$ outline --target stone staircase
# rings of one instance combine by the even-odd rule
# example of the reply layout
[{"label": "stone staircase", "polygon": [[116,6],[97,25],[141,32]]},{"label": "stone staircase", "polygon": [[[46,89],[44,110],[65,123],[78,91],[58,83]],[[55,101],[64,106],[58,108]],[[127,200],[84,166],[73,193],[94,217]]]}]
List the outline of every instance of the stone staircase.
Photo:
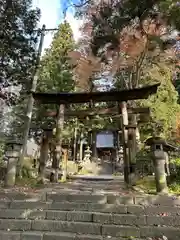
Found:
[{"label": "stone staircase", "polygon": [[[33,192],[27,191],[21,192],[17,190],[0,191],[0,240],[110,240],[147,239],[150,237],[166,236],[170,240],[180,239],[180,198],[176,198],[171,196],[162,196],[136,195],[135,193],[126,191],[120,187],[118,182],[112,181],[93,182],[93,181],[78,181],[68,184],[51,185],[44,189],[40,189]],[[117,189],[119,186],[119,192]]]}]

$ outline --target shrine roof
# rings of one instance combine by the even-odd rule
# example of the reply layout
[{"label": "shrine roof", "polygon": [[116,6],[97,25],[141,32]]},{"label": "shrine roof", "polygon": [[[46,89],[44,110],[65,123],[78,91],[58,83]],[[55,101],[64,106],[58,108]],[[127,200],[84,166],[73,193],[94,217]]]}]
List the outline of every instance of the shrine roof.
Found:
[{"label": "shrine roof", "polygon": [[120,101],[135,100],[140,99],[144,99],[148,98],[149,95],[157,93],[157,89],[160,84],[154,84],[156,85],[146,86],[144,87],[127,90],[116,91],[100,92],[93,92],[87,93],[89,92],[71,93],[67,92],[57,93],[47,93],[37,92],[33,93],[33,95],[34,99],[39,101],[43,104],[65,104],[80,103],[84,103],[92,101],[97,102],[103,102]]}]

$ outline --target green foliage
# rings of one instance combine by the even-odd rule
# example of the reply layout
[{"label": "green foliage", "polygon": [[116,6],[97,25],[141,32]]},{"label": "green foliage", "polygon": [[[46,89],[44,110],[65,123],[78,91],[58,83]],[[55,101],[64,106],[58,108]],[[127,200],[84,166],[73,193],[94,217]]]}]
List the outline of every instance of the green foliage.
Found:
[{"label": "green foliage", "polygon": [[170,193],[177,194],[179,195],[180,193],[180,183],[176,182],[175,182],[171,184],[170,183],[169,189]]},{"label": "green foliage", "polygon": [[139,180],[138,182],[137,180],[136,186],[137,190],[142,190],[146,193],[147,193],[155,194],[156,192],[156,188],[154,176],[146,176],[148,177],[144,177],[144,178]]},{"label": "green foliage", "polygon": [[147,126],[143,127],[143,130],[146,137],[153,134],[162,136],[162,137],[166,138],[170,138],[172,137],[172,133],[176,128],[176,121],[177,115],[180,111],[180,107],[177,102],[178,98],[178,94],[174,87],[172,83],[172,73],[171,68],[168,67],[164,65],[163,66],[159,66],[155,65],[149,73],[149,77],[151,80],[151,82],[157,82],[157,79],[161,84],[156,95],[153,95],[146,100],[142,101],[141,101],[140,105],[150,107],[151,111],[151,122],[149,122]]},{"label": "green foliage", "polygon": [[21,96],[20,95],[19,102],[17,105],[13,106],[9,115],[10,115],[8,119],[8,131],[4,134],[8,137],[9,136],[13,136],[18,139],[22,139],[23,135],[24,127],[25,115],[24,115],[26,111],[27,103],[27,98],[24,98]]},{"label": "green foliage", "polygon": [[173,158],[172,158],[170,162],[171,162],[171,167],[172,165],[171,169],[170,182],[170,187],[174,188],[178,187],[176,186],[179,185],[179,190],[180,188],[180,158],[176,157],[175,157]]},{"label": "green foliage", "polygon": [[35,188],[42,187],[42,186],[38,181],[38,179],[34,178],[25,177],[25,176],[22,178],[17,178],[16,183],[16,185],[22,187],[20,186],[26,187],[24,186],[31,188]]},{"label": "green foliage", "polygon": [[72,73],[72,69],[69,64],[68,61],[68,52],[72,51],[75,47],[75,43],[74,43],[72,30],[70,26],[67,22],[65,22],[59,25],[59,29],[56,34],[55,34],[51,45],[49,49],[47,49],[45,54],[41,62],[41,66],[39,70],[38,90],[42,91],[43,92],[61,92],[66,91],[68,92],[73,90],[74,82],[73,83]]},{"label": "green foliage", "polygon": [[175,166],[180,167],[180,158],[176,158],[172,160],[171,159],[171,163],[175,164]]},{"label": "green foliage", "polygon": [[[143,190],[144,192],[150,194],[148,193],[154,194],[156,193],[156,189],[155,180],[154,176],[149,176],[145,177],[137,182],[136,188],[137,192],[138,190],[142,191]],[[169,192],[173,194],[178,194],[179,196],[180,192],[180,182],[176,181],[177,182],[174,182],[170,184],[169,183],[168,189],[169,187]]]},{"label": "green foliage", "polygon": [[[37,91],[46,92],[69,92],[74,90],[74,84],[71,65],[69,65],[68,58],[68,52],[73,50],[75,47],[75,43],[74,43],[72,30],[70,26],[67,22],[63,22],[65,23],[60,24],[57,32],[54,36],[52,43],[49,49],[46,50],[45,54],[42,59],[38,74],[38,80]],[[51,104],[47,104],[45,105],[36,105],[32,121],[34,126],[38,127],[41,129],[43,125],[45,128],[50,127],[55,127],[55,118],[44,116],[47,109],[51,111],[58,111],[58,106]],[[67,135],[66,130],[64,132],[65,137]]]},{"label": "green foliage", "polygon": [[37,32],[34,31],[36,28],[40,15],[40,9],[32,9],[32,0],[25,0],[15,1],[1,0],[0,3],[1,6],[0,11],[0,37],[1,41],[0,52],[0,80],[1,84],[5,87],[16,84],[22,84],[25,89],[31,79],[32,73],[32,69],[34,65],[35,55],[35,45],[37,41]]},{"label": "green foliage", "polygon": [[[12,107],[8,117],[4,121],[8,121],[8,132],[6,129],[5,135],[14,136],[15,134],[18,138],[22,133],[22,127],[24,119],[22,119],[22,115],[24,115],[24,100],[20,100],[17,93],[21,88],[22,92],[29,89],[32,78],[32,74],[34,70],[34,66],[36,59],[36,46],[38,39],[37,23],[38,23],[40,16],[40,9],[32,9],[32,0],[26,0],[28,1],[20,0],[16,1],[0,0],[0,37],[1,41],[0,48],[0,76],[1,90],[5,87],[4,91],[7,92],[8,98],[6,103],[11,104],[13,99],[13,102],[18,99],[17,105]],[[15,86],[16,84],[19,89],[16,91],[15,89],[7,88],[9,86]],[[23,98],[27,96],[21,96],[20,98]]]}]

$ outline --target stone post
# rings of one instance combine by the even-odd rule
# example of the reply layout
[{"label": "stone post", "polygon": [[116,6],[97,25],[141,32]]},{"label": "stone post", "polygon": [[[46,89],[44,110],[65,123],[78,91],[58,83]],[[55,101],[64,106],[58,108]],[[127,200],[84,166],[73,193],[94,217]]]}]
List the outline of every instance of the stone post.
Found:
[{"label": "stone post", "polygon": [[62,174],[61,181],[64,182],[67,180],[67,170],[68,156],[68,146],[64,146],[66,147],[63,149],[64,156],[63,154],[62,165]]},{"label": "stone post", "polygon": [[124,182],[127,184],[131,183],[130,182],[130,178],[129,180],[130,174],[130,170],[129,156],[128,139],[128,132],[127,128],[128,124],[128,120],[127,103],[125,102],[121,102],[120,107],[120,112],[122,115],[121,122],[122,120],[122,133],[123,147],[124,163]]},{"label": "stone post", "polygon": [[15,185],[16,177],[17,166],[18,158],[19,158],[22,145],[21,143],[14,142],[10,142],[6,144],[6,156],[8,159],[7,170],[5,180],[5,187],[13,187]]}]

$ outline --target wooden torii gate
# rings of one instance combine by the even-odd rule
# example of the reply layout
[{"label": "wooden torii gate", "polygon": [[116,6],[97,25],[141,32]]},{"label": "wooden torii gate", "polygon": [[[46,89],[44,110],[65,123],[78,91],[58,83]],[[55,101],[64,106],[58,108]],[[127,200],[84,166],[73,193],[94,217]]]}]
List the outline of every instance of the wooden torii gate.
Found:
[{"label": "wooden torii gate", "polygon": [[[59,161],[60,161],[62,149],[61,150],[62,141],[61,134],[64,124],[65,110],[65,106],[71,104],[78,104],[90,102],[117,102],[119,107],[119,113],[122,114],[122,122],[121,124],[122,128],[124,160],[124,182],[129,183],[130,164],[129,160],[128,137],[128,129],[133,127],[128,125],[128,118],[127,101],[131,100],[146,99],[152,94],[155,94],[157,91],[157,89],[160,84],[155,84],[155,85],[139,88],[127,90],[115,91],[104,92],[78,93],[33,93],[33,98],[41,104],[55,104],[59,105],[59,110],[57,114],[56,133],[56,156],[58,160],[57,163],[57,173],[56,179],[58,179]],[[117,109],[116,112],[117,114]],[[72,116],[72,111],[71,114]]]}]

